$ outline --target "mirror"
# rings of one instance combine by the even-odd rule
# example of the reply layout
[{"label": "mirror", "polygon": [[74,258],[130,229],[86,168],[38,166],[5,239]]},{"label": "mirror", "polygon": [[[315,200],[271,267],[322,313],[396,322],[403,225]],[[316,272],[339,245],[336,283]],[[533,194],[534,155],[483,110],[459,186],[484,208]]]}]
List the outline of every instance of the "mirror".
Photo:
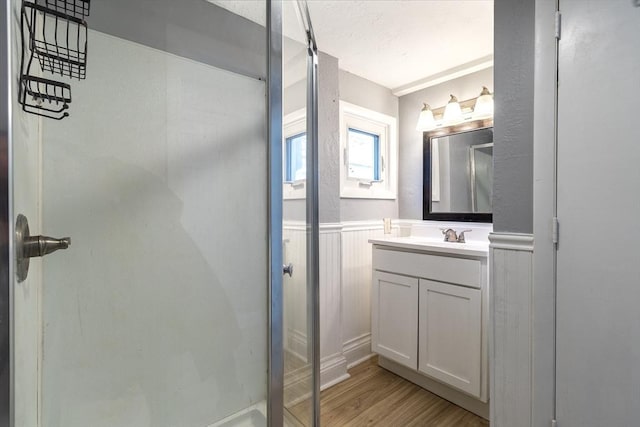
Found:
[{"label": "mirror", "polygon": [[461,125],[447,127],[424,133],[424,148],[423,219],[428,220],[461,221],[492,222],[493,154],[493,133],[492,120],[480,120]]}]

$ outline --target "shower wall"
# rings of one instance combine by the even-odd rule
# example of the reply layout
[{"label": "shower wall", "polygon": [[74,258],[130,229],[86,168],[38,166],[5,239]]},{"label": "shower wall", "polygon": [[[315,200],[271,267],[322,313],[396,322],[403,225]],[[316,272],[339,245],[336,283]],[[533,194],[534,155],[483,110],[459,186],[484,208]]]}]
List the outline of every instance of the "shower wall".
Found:
[{"label": "shower wall", "polygon": [[65,252],[43,259],[43,317],[42,408],[44,427],[205,426],[266,398],[267,283],[267,180],[265,83],[94,31],[89,33],[90,59],[87,80],[74,83],[70,117],[60,122],[42,121],[43,230],[72,237],[72,246]]}]

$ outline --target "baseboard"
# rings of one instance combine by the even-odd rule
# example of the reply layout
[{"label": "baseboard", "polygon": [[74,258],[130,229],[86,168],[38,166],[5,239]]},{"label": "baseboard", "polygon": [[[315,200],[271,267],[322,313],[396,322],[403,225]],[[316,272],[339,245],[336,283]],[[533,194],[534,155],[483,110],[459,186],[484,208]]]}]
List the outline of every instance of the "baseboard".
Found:
[{"label": "baseboard", "polygon": [[367,333],[355,338],[351,339],[344,343],[343,348],[343,354],[346,359],[347,365],[347,369],[350,369],[374,356],[374,355],[371,351],[371,334]]},{"label": "baseboard", "polygon": [[285,350],[296,356],[298,358],[306,362],[307,358],[308,345],[307,340],[306,334],[294,329],[287,331],[287,341]]},{"label": "baseboard", "polygon": [[[294,406],[299,403],[310,398],[312,385],[312,373],[310,367],[306,366],[296,371],[287,373],[285,380],[285,406]],[[320,389],[324,390],[351,377],[347,372],[347,363],[345,357],[341,354],[335,354],[321,359],[320,368]]]},{"label": "baseboard", "polygon": [[347,359],[341,354],[336,354],[325,358],[321,362],[320,372],[321,386],[321,391],[351,377],[347,372]]},{"label": "baseboard", "polygon": [[383,368],[395,373],[413,383],[485,419],[489,421],[489,403],[485,403],[419,373],[402,365],[381,356],[379,356],[378,363]]}]

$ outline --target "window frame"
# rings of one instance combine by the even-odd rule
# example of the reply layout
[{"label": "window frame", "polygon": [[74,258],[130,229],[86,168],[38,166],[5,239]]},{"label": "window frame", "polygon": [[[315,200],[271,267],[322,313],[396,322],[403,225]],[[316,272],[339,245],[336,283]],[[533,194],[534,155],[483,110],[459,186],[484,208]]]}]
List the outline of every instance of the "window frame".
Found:
[{"label": "window frame", "polygon": [[[397,118],[353,104],[340,100],[340,198],[386,199],[395,200],[397,196],[398,152],[398,134]],[[348,158],[349,142],[348,138],[350,129],[378,136],[379,158],[380,173],[379,180],[366,180],[349,177],[349,170]]]},{"label": "window frame", "polygon": [[300,199],[305,199],[306,195],[306,178],[292,181],[286,181],[286,172],[289,167],[288,163],[287,148],[287,139],[296,136],[307,133],[306,108],[302,108],[286,115],[283,118],[282,148],[283,164],[283,199],[287,200]]}]

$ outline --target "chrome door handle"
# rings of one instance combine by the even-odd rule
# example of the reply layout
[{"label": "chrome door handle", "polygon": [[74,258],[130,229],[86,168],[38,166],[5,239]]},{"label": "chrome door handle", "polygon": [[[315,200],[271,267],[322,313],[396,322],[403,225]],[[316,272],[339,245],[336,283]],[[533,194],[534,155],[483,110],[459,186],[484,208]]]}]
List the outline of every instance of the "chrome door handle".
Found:
[{"label": "chrome door handle", "polygon": [[292,263],[287,264],[289,265],[283,265],[283,275],[288,274],[290,278],[291,277],[292,277],[294,268]]},{"label": "chrome door handle", "polygon": [[68,237],[58,239],[46,236],[31,236],[27,219],[24,215],[19,214],[16,221],[15,237],[17,268],[18,283],[24,281],[28,275],[29,265],[29,259],[33,257],[41,257],[61,249],[67,249],[71,244],[71,239]]}]

